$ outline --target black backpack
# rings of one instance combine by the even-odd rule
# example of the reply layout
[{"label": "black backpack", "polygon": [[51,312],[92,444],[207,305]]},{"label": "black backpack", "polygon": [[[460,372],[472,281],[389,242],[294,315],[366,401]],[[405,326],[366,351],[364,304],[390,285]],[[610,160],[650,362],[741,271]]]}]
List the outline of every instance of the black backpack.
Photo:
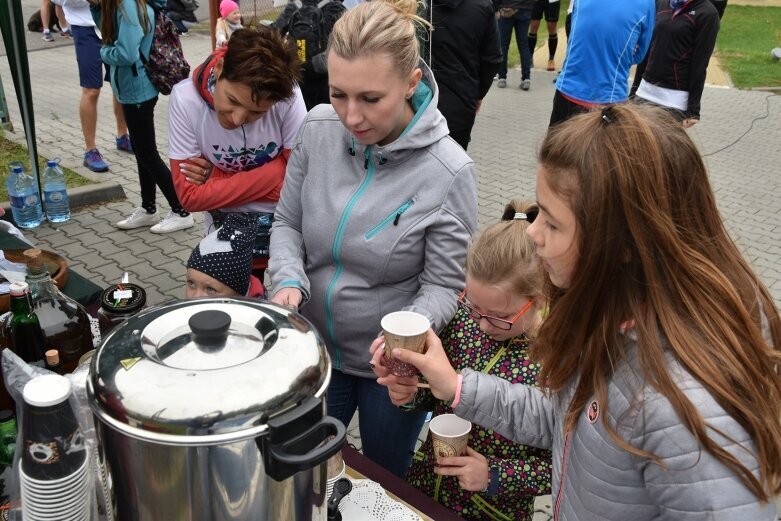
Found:
[{"label": "black backpack", "polygon": [[140,58],[150,80],[161,95],[169,95],[173,86],[189,76],[190,66],[184,57],[178,33],[173,23],[162,10],[153,7],[154,15],[153,39],[148,59],[139,51]]},{"label": "black backpack", "polygon": [[305,72],[312,73],[311,61],[314,56],[326,50],[328,37],[336,21],[346,10],[341,0],[322,0],[316,4],[311,2],[303,3],[299,0],[294,0],[295,9],[290,16],[287,28],[288,39],[294,47],[300,60],[304,67]]}]

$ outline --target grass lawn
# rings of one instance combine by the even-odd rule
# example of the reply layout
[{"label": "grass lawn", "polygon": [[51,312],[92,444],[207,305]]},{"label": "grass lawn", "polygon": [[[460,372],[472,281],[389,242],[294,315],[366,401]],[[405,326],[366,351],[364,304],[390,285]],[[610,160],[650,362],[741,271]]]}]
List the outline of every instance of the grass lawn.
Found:
[{"label": "grass lawn", "polygon": [[[508,53],[508,70],[519,65],[520,59],[515,37],[515,31],[513,33]],[[548,35],[547,24],[543,15],[538,32],[536,49],[547,45],[547,41]],[[560,0],[560,14],[558,24],[558,28],[563,28],[566,17],[566,14],[569,6],[570,0]],[[558,46],[566,45],[566,39],[562,38],[559,42]],[[532,54],[535,52],[532,49]]]},{"label": "grass lawn", "polygon": [[781,7],[768,7],[729,5],[725,11],[717,41],[717,55],[723,67],[729,74],[735,86],[743,88],[754,87],[781,87],[781,61],[773,61],[770,54],[772,49],[781,46]]},{"label": "grass lawn", "polygon": [[[6,179],[9,172],[8,164],[15,161],[22,161],[27,172],[29,173],[30,164],[27,148],[9,140],[0,131],[0,201],[8,201],[8,197],[6,185]],[[66,177],[67,188],[71,188],[93,183],[88,179],[83,177],[68,169],[63,167]],[[42,173],[47,160],[39,155],[40,172]]]}]

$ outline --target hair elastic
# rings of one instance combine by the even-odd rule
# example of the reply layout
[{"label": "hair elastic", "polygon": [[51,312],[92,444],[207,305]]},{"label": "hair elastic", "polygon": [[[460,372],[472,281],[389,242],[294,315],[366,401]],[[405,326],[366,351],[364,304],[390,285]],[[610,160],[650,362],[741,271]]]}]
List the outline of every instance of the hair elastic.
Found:
[{"label": "hair elastic", "polygon": [[602,120],[606,123],[611,123],[615,121],[615,118],[613,109],[612,105],[610,106],[603,107],[601,112],[602,114]]},{"label": "hair elastic", "polygon": [[513,217],[513,220],[529,220],[527,214],[522,212],[516,212]]}]

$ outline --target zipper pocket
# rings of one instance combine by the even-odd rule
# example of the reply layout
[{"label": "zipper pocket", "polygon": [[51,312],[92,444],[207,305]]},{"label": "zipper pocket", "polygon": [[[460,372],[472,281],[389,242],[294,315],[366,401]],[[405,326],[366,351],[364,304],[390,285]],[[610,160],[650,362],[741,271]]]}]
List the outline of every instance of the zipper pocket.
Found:
[{"label": "zipper pocket", "polygon": [[397,225],[399,219],[403,213],[407,211],[410,207],[414,205],[414,201],[410,199],[403,204],[365,234],[365,239],[370,240],[392,222]]}]

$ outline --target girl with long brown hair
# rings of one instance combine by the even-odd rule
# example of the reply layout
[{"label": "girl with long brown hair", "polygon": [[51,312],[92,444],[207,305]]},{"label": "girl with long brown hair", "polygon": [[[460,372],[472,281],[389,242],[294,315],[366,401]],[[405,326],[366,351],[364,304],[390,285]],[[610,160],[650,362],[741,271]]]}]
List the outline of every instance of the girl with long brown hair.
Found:
[{"label": "girl with long brown hair", "polygon": [[[427,378],[436,397],[454,400],[455,413],[522,443],[554,449],[554,518],[564,520],[776,520],[776,510],[771,498],[781,492],[781,379],[778,375],[781,322],[773,300],[725,231],[700,153],[680,125],[658,108],[619,106],[579,116],[549,131],[541,147],[536,197],[541,211],[528,231],[547,272],[550,311],[532,348],[532,356],[543,365],[539,380],[549,387],[549,393],[466,370],[459,375],[449,367],[434,334],[430,334],[427,355],[399,354],[398,359],[416,365]],[[384,377],[394,403],[405,403],[412,395],[414,382]]]}]

